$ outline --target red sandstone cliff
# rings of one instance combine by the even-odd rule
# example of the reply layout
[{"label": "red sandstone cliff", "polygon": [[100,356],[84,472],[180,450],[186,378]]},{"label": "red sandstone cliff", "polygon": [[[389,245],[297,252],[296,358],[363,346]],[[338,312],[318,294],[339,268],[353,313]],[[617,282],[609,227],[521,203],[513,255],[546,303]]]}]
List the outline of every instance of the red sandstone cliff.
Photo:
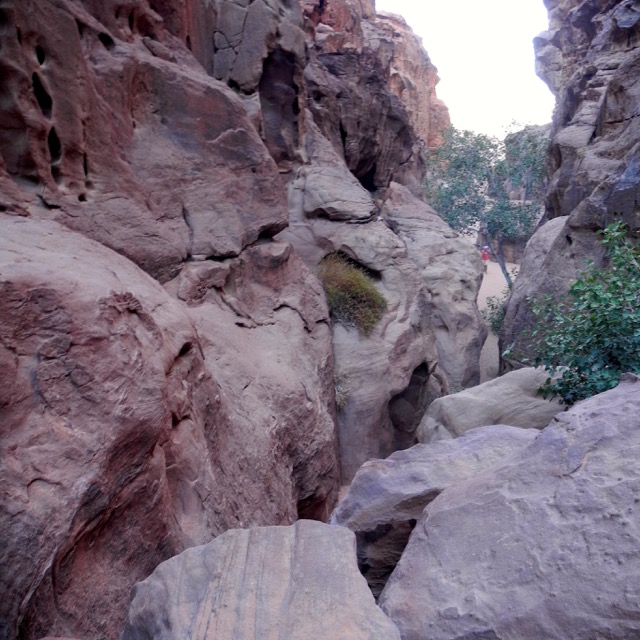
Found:
[{"label": "red sandstone cliff", "polygon": [[[147,576],[159,562],[235,526],[290,523],[300,517],[325,519],[336,498],[341,470],[348,476],[366,459],[387,453],[407,439],[429,400],[441,394],[451,380],[474,380],[483,329],[475,305],[480,262],[398,182],[417,191],[421,177],[420,134],[435,141],[439,126],[430,115],[428,136],[412,117],[414,93],[399,87],[422,83],[392,53],[402,38],[388,33],[390,19],[376,19],[371,2],[302,3],[268,0],[241,3],[207,0],[25,1],[0,7],[2,100],[0,112],[0,456],[0,539],[0,637],[33,639],[52,634],[115,639],[121,627],[132,583]],[[370,341],[330,322],[322,290],[312,271],[324,254],[339,249],[377,274],[389,309]],[[431,230],[427,262],[414,261],[408,248],[414,231],[395,233],[377,218],[383,201],[387,218],[401,215]],[[351,375],[352,396],[337,421],[334,400],[334,360]],[[435,293],[444,276],[457,286],[460,306],[444,306]],[[459,251],[458,272],[445,262],[453,250]],[[451,349],[453,335],[463,335],[465,347]],[[435,70],[427,65],[425,78],[435,83]]]}]

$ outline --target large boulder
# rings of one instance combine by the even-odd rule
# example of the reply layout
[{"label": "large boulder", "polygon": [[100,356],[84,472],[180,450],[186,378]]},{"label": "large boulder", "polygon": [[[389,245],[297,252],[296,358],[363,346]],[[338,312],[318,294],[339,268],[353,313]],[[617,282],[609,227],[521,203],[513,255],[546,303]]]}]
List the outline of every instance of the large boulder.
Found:
[{"label": "large boulder", "polygon": [[404,640],[468,640],[482,638],[521,640],[532,638],[589,640],[596,638],[623,640],[640,636],[640,599],[637,592],[640,579],[640,520],[637,501],[640,488],[640,381],[628,375],[617,388],[582,402],[560,415],[527,447],[473,477],[448,488],[427,507],[381,597],[380,605],[398,626]]},{"label": "large boulder", "polygon": [[300,516],[326,518],[335,500],[339,482],[334,421],[330,333],[318,283],[286,245],[263,243],[229,263],[228,292],[204,287],[205,296],[187,307],[126,258],[57,224],[0,214],[0,357],[5,381],[0,397],[2,415],[0,489],[4,497],[0,509],[1,636],[32,638],[59,633],[115,638],[131,585],[149,574],[158,563],[194,544],[203,544],[229,527],[292,522]]},{"label": "large boulder", "polygon": [[346,495],[331,516],[331,523],[347,527],[356,534],[359,567],[375,596],[379,595],[405,548],[412,530],[427,505],[448,487],[479,472],[529,444],[538,435],[536,431],[500,425],[470,430],[458,439],[438,442],[430,445],[416,445],[407,450],[396,452],[384,460],[373,460],[365,463],[358,471]]},{"label": "large boulder", "polygon": [[289,640],[332,639],[367,640],[399,640],[400,636],[395,626],[377,607],[356,565],[353,534],[343,528],[302,520],[290,527],[274,527],[228,531],[207,545],[192,548],[162,564],[143,582],[136,585],[125,628],[120,640],[195,638],[206,640],[262,640],[266,638],[285,638]]},{"label": "large boulder", "polygon": [[426,443],[441,439],[454,438],[475,427],[496,424],[504,424],[524,428],[541,429],[547,425],[552,417],[563,410],[563,405],[556,399],[545,399],[539,389],[549,376],[545,369],[529,367],[513,371],[477,386],[435,400],[429,407],[418,428],[417,435],[419,442]]}]

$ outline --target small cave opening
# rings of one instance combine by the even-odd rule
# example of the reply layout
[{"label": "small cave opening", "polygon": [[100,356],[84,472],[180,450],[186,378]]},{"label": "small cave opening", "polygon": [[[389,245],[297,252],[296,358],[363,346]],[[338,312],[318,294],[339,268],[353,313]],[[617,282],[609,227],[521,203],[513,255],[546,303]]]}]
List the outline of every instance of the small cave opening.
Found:
[{"label": "small cave opening", "polygon": [[375,192],[378,188],[376,184],[375,179],[377,170],[377,166],[375,163],[364,175],[358,178],[360,183],[367,191],[371,192]]},{"label": "small cave opening", "polygon": [[51,164],[56,164],[61,160],[62,154],[62,145],[60,140],[54,127],[52,127],[48,135],[47,140],[47,144],[49,151],[51,162]]},{"label": "small cave opening", "polygon": [[189,51],[192,51],[191,37],[188,35],[187,34],[185,42],[186,46]]},{"label": "small cave opening", "polygon": [[44,49],[39,45],[38,44],[35,48],[36,57],[39,64],[42,65],[44,64],[46,57],[46,55]]},{"label": "small cave opening", "polygon": [[88,157],[86,153],[84,153],[83,156],[83,160],[82,165],[83,171],[85,178],[87,177],[89,172],[88,165]]},{"label": "small cave opening", "polygon": [[399,450],[406,449],[416,444],[416,431],[427,408],[429,397],[428,385],[431,371],[426,363],[422,363],[413,371],[408,385],[405,389],[390,400],[388,407],[390,419],[393,427],[394,449]]},{"label": "small cave opening", "polygon": [[20,28],[18,27],[16,27],[16,36],[19,44],[22,44],[22,33]]},{"label": "small cave opening", "polygon": [[295,81],[298,66],[298,62],[294,54],[278,48],[270,53],[264,61],[262,75],[259,85],[259,93],[263,119],[263,132],[265,144],[276,163],[293,161],[295,157],[295,151],[298,146],[298,122],[300,110],[298,87]]},{"label": "small cave opening", "polygon": [[99,40],[105,48],[109,51],[113,50],[115,46],[115,42],[111,36],[106,33],[102,32],[97,35]]},{"label": "small cave opening", "polygon": [[298,519],[302,519],[315,520],[323,522],[327,522],[329,515],[329,509],[326,498],[322,498],[316,495],[312,495],[297,502],[297,509]]},{"label": "small cave opening", "polygon": [[129,13],[128,18],[128,22],[129,28],[132,33],[134,32],[135,20],[135,13],[133,10]]},{"label": "small cave opening", "polygon": [[34,72],[32,75],[32,87],[37,102],[44,116],[50,118],[52,114],[52,108],[53,102],[51,97],[45,88],[38,74]]}]

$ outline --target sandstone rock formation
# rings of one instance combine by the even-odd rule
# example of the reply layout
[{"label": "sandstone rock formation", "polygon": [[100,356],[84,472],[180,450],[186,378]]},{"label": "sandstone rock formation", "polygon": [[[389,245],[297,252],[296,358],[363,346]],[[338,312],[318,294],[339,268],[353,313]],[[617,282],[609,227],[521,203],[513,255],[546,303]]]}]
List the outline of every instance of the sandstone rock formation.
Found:
[{"label": "sandstone rock formation", "polygon": [[[448,389],[446,371],[429,321],[432,292],[402,240],[377,218],[384,190],[393,179],[416,192],[421,178],[421,152],[411,101],[424,94],[405,88],[412,84],[405,54],[393,54],[408,30],[388,18],[378,21],[372,1],[289,2],[285,0],[39,0],[0,4],[0,508],[2,547],[0,637],[29,639],[52,635],[115,639],[125,612],[129,589],[164,559],[207,541],[231,527],[289,524],[299,517],[327,519],[340,482],[333,382],[335,357],[351,377],[351,404],[339,416],[345,474],[362,462],[413,442],[415,427],[428,402]],[[323,292],[312,270],[331,251],[344,251],[377,274],[390,308],[371,341],[337,326],[333,338]],[[434,144],[445,118],[435,95],[435,68],[420,69],[430,83],[425,113],[432,112],[425,141]],[[278,235],[290,222],[293,248]]]},{"label": "sandstone rock formation", "polygon": [[502,345],[514,343],[520,348],[519,334],[531,321],[531,313],[524,295],[537,296],[548,293],[562,295],[584,267],[585,259],[601,260],[602,253],[595,231],[620,218],[634,230],[640,228],[639,205],[640,165],[638,161],[640,145],[639,89],[636,81],[640,67],[640,17],[635,0],[605,3],[595,1],[551,0],[545,3],[549,10],[550,28],[536,39],[537,70],[558,99],[554,117],[550,158],[551,183],[547,201],[547,219],[566,216],[563,225],[555,227],[555,241],[549,247],[547,259],[532,272],[528,266],[520,271],[521,289],[509,302]]},{"label": "sandstone rock formation", "polygon": [[402,554],[415,524],[421,518],[424,508],[444,490],[462,480],[473,477],[479,472],[531,443],[538,434],[535,430],[517,428],[499,425],[469,430],[460,438],[427,445],[417,445],[407,450],[396,452],[384,460],[373,460],[364,464],[357,473],[348,492],[331,516],[331,523],[347,527],[356,533],[358,560],[360,568],[375,596],[379,595]]},{"label": "sandstone rock formation", "polygon": [[524,428],[543,429],[554,416],[565,409],[558,400],[544,398],[538,390],[549,376],[544,369],[524,368],[506,374],[477,386],[435,400],[429,407],[417,431],[417,437],[420,442],[425,443],[460,436],[468,430],[476,427],[495,424],[503,424]]},{"label": "sandstone rock formation", "polygon": [[640,436],[638,379],[629,376],[615,389],[582,402],[556,418],[529,446],[490,468],[447,489],[427,507],[381,597],[380,604],[407,640],[440,640],[481,638],[525,639],[608,638],[622,640],[640,635],[640,604],[637,587],[640,576],[638,503]]},{"label": "sandstone rock formation", "polygon": [[302,520],[290,527],[273,527],[228,531],[207,545],[192,548],[160,565],[150,577],[136,586],[122,640],[149,638],[164,640],[186,637],[203,640],[261,640],[267,638],[286,638],[292,640],[307,640],[311,638],[331,638],[399,640],[400,636],[395,626],[377,607],[355,563],[353,534],[344,528]]},{"label": "sandstone rock formation", "polygon": [[410,194],[406,188],[393,182],[387,191],[382,211],[383,217],[406,244],[409,256],[419,269],[430,295],[430,323],[435,333],[440,365],[445,372],[453,390],[478,385],[480,377],[478,355],[486,337],[486,330],[477,306],[477,297],[482,278],[479,255],[472,245],[460,237],[425,203]]},{"label": "sandstone rock formation", "polygon": [[332,381],[330,335],[317,283],[287,246],[268,243],[251,248],[229,263],[227,289],[211,290],[187,308],[126,258],[53,222],[0,215],[1,335],[3,437],[0,481],[3,497],[0,522],[3,637],[35,637],[72,631],[90,637],[116,637],[132,582],[145,577],[159,562],[195,544],[202,544],[229,527],[292,522],[300,516],[326,518],[338,485],[335,431],[330,412]]}]

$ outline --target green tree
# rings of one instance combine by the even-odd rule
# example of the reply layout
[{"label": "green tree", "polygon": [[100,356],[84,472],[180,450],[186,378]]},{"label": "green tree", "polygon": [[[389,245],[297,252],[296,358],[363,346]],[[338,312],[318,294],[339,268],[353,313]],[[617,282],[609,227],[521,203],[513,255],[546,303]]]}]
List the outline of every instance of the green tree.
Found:
[{"label": "green tree", "polygon": [[[464,232],[480,231],[487,237],[494,256],[500,267],[510,288],[513,282],[507,269],[504,251],[504,241],[526,239],[530,236],[541,210],[545,187],[545,163],[547,139],[541,127],[530,127],[509,136],[503,141],[481,134],[451,128],[444,133],[444,143],[427,156],[427,174],[425,182],[425,193],[428,200],[438,212],[454,229]],[[519,197],[514,200],[509,196],[518,191]]]},{"label": "green tree", "polygon": [[604,267],[597,267],[592,263],[570,289],[567,297],[560,301],[547,297],[540,302],[531,301],[537,324],[531,335],[531,345],[537,355],[534,361],[535,366],[544,366],[550,375],[542,389],[546,396],[559,396],[565,404],[570,404],[617,386],[621,374],[625,372],[640,373],[640,249],[629,240],[625,226],[619,222],[608,226],[601,234],[606,253]]}]

